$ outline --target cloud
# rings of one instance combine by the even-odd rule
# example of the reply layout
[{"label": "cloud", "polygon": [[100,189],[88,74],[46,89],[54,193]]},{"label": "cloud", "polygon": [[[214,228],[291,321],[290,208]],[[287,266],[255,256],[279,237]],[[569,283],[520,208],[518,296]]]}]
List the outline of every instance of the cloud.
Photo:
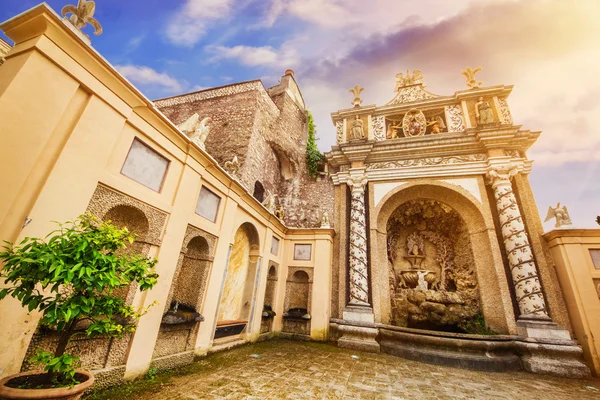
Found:
[{"label": "cloud", "polygon": [[216,45],[210,45],[205,47],[206,52],[213,55],[208,61],[214,63],[224,60],[237,60],[243,65],[252,67],[265,66],[279,68],[283,67],[288,68],[294,67],[298,61],[298,55],[296,51],[293,47],[283,44],[280,49],[276,49],[270,46],[263,46],[257,47],[240,45],[231,47]]},{"label": "cloud", "polygon": [[124,76],[134,84],[149,87],[159,87],[165,91],[172,93],[180,93],[184,91],[187,85],[185,82],[181,82],[165,73],[160,73],[151,68],[146,66],[130,65],[116,65],[115,68]]},{"label": "cloud", "polygon": [[185,4],[172,16],[167,26],[166,35],[170,42],[176,45],[188,47],[192,47],[203,37],[207,30],[214,22],[229,16],[232,10],[233,0],[186,0]]},{"label": "cloud", "polygon": [[408,68],[423,70],[429,91],[446,96],[466,87],[460,72],[467,65],[484,67],[478,78],[489,86],[503,83],[516,85],[509,100],[515,124],[524,124],[524,129],[543,130],[542,135],[530,152],[530,157],[537,160],[536,165],[554,165],[580,159],[590,160],[599,159],[600,143],[596,119],[600,112],[600,88],[595,67],[600,61],[600,27],[594,19],[600,10],[600,3],[592,0],[573,2],[535,0],[524,2],[494,2],[487,4],[476,3],[453,16],[428,22],[401,24],[392,32],[374,34],[354,41],[352,47],[334,57],[317,52],[312,59],[302,58],[297,74],[308,106],[320,105],[313,112],[323,138],[318,145],[326,151],[335,141],[329,113],[337,109],[349,107],[350,98],[347,89],[358,83],[366,88],[363,94],[364,104],[384,104],[393,97],[394,75]]}]

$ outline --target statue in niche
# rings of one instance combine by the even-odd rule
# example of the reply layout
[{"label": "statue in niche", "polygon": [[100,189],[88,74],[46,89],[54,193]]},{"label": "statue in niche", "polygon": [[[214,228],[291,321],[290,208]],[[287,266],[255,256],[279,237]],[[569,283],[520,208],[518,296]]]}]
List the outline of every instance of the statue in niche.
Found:
[{"label": "statue in niche", "polygon": [[553,218],[556,218],[555,228],[559,228],[563,226],[568,226],[572,224],[568,211],[566,206],[561,206],[559,201],[554,209],[550,206],[549,206],[546,218],[544,222],[546,222]]},{"label": "statue in niche", "polygon": [[329,215],[327,211],[325,211],[322,216],[321,223],[321,228],[329,228],[331,227],[329,219]]},{"label": "statue in niche", "polygon": [[418,278],[417,289],[422,290],[428,290],[428,283],[425,279],[425,278],[429,273],[429,271],[417,271]]},{"label": "statue in niche", "polygon": [[388,126],[387,133],[387,135],[386,135],[388,139],[392,139],[399,138],[398,131],[403,128],[402,127],[401,123],[399,123],[395,124],[392,120]]},{"label": "statue in niche", "polygon": [[446,126],[443,120],[440,116],[438,116],[430,119],[427,123],[427,127],[431,128],[430,129],[430,133],[433,134],[437,134],[442,133],[445,128],[446,130]]},{"label": "statue in niche", "polygon": [[477,66],[474,70],[470,67],[466,67],[461,73],[466,79],[466,84],[469,89],[475,89],[480,87],[483,83],[483,82],[478,81],[475,77],[476,74],[482,70],[482,68]]},{"label": "statue in niche", "polygon": [[206,117],[200,120],[199,114],[195,113],[183,123],[177,127],[202,149],[205,150],[205,142],[210,131],[210,128],[208,124],[213,120],[209,117]]},{"label": "statue in niche", "polygon": [[478,125],[483,125],[492,124],[494,121],[493,112],[489,102],[485,101],[483,97],[479,97],[477,104],[476,102],[475,112]]},{"label": "statue in niche", "polygon": [[225,162],[224,167],[225,171],[232,177],[237,180],[240,166],[237,156],[238,155],[234,156],[232,160],[230,161]]},{"label": "statue in niche", "polygon": [[348,91],[353,94],[354,98],[351,104],[355,107],[360,107],[363,101],[360,97],[361,92],[365,89],[364,88],[359,86],[360,85],[356,85],[351,89]]},{"label": "statue in niche", "polygon": [[357,140],[364,139],[365,135],[364,134],[364,121],[357,115],[356,114],[355,119],[352,123],[352,127],[351,132],[352,140]]}]

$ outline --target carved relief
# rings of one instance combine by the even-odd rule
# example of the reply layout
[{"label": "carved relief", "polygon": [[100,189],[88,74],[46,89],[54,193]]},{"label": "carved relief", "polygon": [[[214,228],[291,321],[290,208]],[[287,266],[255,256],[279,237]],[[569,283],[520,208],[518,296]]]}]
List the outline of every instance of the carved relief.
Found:
[{"label": "carved relief", "polygon": [[440,157],[436,157],[415,159],[385,162],[369,163],[365,166],[367,170],[397,168],[419,166],[435,165],[458,164],[463,163],[485,161],[488,157],[484,154],[473,154],[471,155],[452,156]]},{"label": "carved relief", "polygon": [[396,97],[387,104],[389,105],[413,102],[419,100],[434,98],[439,96],[437,96],[424,90],[424,78],[422,72],[418,70],[416,70],[411,74],[407,69],[405,77],[402,72],[396,75],[396,81],[395,90],[397,93]]},{"label": "carved relief", "polygon": [[460,132],[464,131],[465,127],[464,122],[464,116],[462,108],[460,105],[449,105],[451,106],[446,106],[446,110],[448,123],[448,132]]},{"label": "carved relief", "polygon": [[438,201],[422,199],[410,201],[401,205],[390,217],[387,223],[387,242],[393,323],[397,325],[429,329],[453,330],[466,328],[470,320],[480,312],[478,285],[473,270],[474,260],[468,233],[459,215],[450,207]]},{"label": "carved relief", "polygon": [[512,157],[515,158],[521,158],[521,155],[519,151],[517,150],[505,150],[504,152],[506,156]]},{"label": "carved relief", "polygon": [[350,226],[350,252],[349,250],[350,266],[349,276],[350,284],[350,305],[369,305],[368,292],[367,243],[364,189],[367,183],[367,178],[361,178],[349,179],[347,183],[350,187],[352,192],[351,197]]},{"label": "carved relief", "polygon": [[344,140],[343,122],[341,119],[340,121],[336,121],[335,125],[336,129],[336,139],[338,144],[341,143],[342,143],[346,140]]},{"label": "carved relief", "polygon": [[515,169],[507,170],[489,169],[488,174],[494,193],[505,246],[520,313],[524,316],[529,315],[548,316],[547,310],[532,251],[521,214],[511,185],[510,179],[519,172]]},{"label": "carved relief", "polygon": [[372,127],[374,138],[377,141],[382,141],[386,139],[385,118],[384,116],[378,116],[372,118]]},{"label": "carved relief", "polygon": [[505,97],[501,97],[503,98],[498,98],[499,109],[499,113],[500,119],[502,124],[513,124],[513,120],[510,111],[509,107],[507,103],[507,98]]},{"label": "carved relief", "polygon": [[421,136],[425,134],[427,123],[424,113],[416,109],[412,109],[405,114],[402,123],[402,128],[405,135],[410,137],[417,136]]}]

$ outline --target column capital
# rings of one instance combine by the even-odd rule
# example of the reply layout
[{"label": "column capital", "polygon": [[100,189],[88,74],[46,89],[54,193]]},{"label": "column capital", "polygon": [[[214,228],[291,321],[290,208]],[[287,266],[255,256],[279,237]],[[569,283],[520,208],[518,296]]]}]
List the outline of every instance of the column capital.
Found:
[{"label": "column capital", "polygon": [[365,188],[368,182],[368,178],[367,177],[363,175],[364,176],[352,176],[348,178],[346,182],[352,191],[352,193],[356,193],[360,194],[364,193]]},{"label": "column capital", "polygon": [[499,185],[508,183],[509,184],[513,177],[519,173],[519,168],[515,167],[510,168],[507,166],[498,167],[490,166],[486,173],[486,178],[493,188],[494,187]]}]

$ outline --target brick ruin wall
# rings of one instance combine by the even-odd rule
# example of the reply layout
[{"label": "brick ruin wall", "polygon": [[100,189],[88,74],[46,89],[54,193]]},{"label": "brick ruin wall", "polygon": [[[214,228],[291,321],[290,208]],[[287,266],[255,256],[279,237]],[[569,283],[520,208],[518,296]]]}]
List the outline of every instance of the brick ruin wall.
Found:
[{"label": "brick ruin wall", "polygon": [[285,225],[292,227],[319,227],[323,211],[328,211],[331,222],[334,208],[333,187],[328,177],[320,175],[316,180],[308,176],[306,161],[307,123],[306,111],[284,90],[270,90],[271,98],[260,81],[252,81],[156,101],[156,105],[174,124],[181,124],[196,112],[202,118],[211,117],[210,131],[205,144],[207,152],[221,165],[237,156],[240,163],[240,182],[252,193],[258,180],[267,191],[278,195],[277,205],[281,204],[285,211]]}]

